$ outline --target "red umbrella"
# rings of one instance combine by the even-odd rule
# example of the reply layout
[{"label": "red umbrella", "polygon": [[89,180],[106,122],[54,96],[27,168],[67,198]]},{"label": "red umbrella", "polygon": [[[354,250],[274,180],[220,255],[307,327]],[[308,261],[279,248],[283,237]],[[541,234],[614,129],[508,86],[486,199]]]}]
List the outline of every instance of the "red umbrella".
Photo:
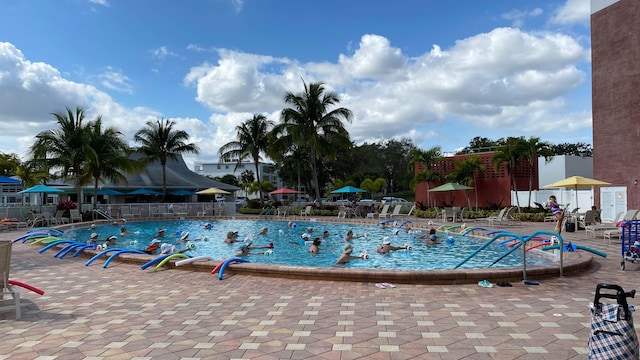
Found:
[{"label": "red umbrella", "polygon": [[300,192],[298,191],[284,187],[285,188],[281,188],[268,193],[270,195],[289,194],[296,194]]}]

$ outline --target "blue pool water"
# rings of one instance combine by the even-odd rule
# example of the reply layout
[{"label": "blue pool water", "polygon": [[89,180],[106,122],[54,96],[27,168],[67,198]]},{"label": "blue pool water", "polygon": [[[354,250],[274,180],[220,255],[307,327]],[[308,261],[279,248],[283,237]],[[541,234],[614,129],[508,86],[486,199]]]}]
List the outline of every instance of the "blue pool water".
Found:
[{"label": "blue pool water", "polygon": [[[418,231],[407,232],[402,228],[396,236],[393,232],[398,228],[382,229],[374,225],[360,225],[337,223],[296,221],[293,228],[289,228],[287,221],[244,220],[162,220],[164,221],[129,222],[125,225],[130,234],[120,237],[120,227],[109,224],[98,226],[94,229],[80,228],[66,231],[63,238],[83,242],[88,240],[92,232],[99,234],[99,243],[103,243],[108,236],[115,235],[119,238],[117,248],[132,249],[142,249],[149,245],[160,227],[165,229],[165,237],[159,239],[164,243],[170,243],[181,249],[185,247],[185,243],[178,243],[182,231],[189,231],[189,239],[197,248],[186,253],[192,256],[210,256],[220,261],[232,257],[239,252],[240,243],[226,244],[224,240],[228,231],[239,231],[241,241],[249,235],[253,235],[253,246],[266,246],[271,242],[275,245],[270,256],[255,254],[247,255],[247,260],[256,263],[319,267],[332,267],[342,252],[345,242],[341,239],[350,229],[357,235],[369,234],[368,236],[352,240],[354,250],[352,255],[359,255],[364,249],[371,255],[368,260],[354,259],[343,267],[355,268],[410,270],[451,269],[479,247],[484,244],[484,240],[470,237],[455,236],[455,244],[446,244],[446,234],[439,233],[441,244],[426,245],[426,239],[417,239]],[[465,263],[461,268],[485,268],[508,251],[507,247],[496,242]],[[300,238],[309,226],[313,229],[312,237],[321,237],[324,230],[331,232],[329,238],[323,240],[319,254],[313,255],[308,252],[309,246]],[[398,250],[385,255],[377,254],[375,250],[385,236],[389,236],[394,246],[411,245],[413,250]],[[522,251],[515,251],[492,267],[522,266]],[[548,263],[546,259],[531,252],[527,257],[527,264],[539,264]],[[255,235],[264,227],[268,227],[269,231],[266,235]],[[213,229],[205,231],[204,226],[208,223],[213,224]],[[260,252],[265,250],[253,250],[253,252]]]}]

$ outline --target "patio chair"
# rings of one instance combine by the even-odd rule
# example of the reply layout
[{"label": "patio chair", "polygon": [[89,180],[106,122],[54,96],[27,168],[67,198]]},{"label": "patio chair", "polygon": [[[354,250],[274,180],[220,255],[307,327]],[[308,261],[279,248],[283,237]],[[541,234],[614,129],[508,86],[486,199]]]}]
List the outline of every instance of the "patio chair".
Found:
[{"label": "patio chair", "polygon": [[45,226],[46,222],[46,220],[40,215],[35,214],[32,212],[28,212],[26,213],[27,223],[27,227],[31,227],[32,228],[36,227]]},{"label": "patio chair", "polygon": [[397,216],[401,215],[400,212],[402,208],[403,205],[395,205],[393,211],[389,216],[391,218],[395,216]]},{"label": "patio chair", "polygon": [[51,223],[55,224],[56,225],[68,224],[69,222],[69,218],[63,216],[65,212],[65,210],[57,210],[56,213],[52,219],[51,217]]},{"label": "patio chair", "polygon": [[311,215],[312,206],[308,205],[310,206],[306,206],[304,211],[303,212],[302,210],[300,215],[304,217],[307,217]]},{"label": "patio chair", "polygon": [[604,222],[600,224],[596,224],[590,225],[585,226],[585,236],[591,233],[594,239],[596,236],[596,232],[599,231],[613,230],[617,229],[617,223],[623,219],[624,212],[618,212],[613,222]]},{"label": "patio chair", "polygon": [[70,212],[70,222],[72,223],[78,221],[78,222],[82,222],[83,220],[82,216],[80,213],[79,209],[71,209]]},{"label": "patio chair", "polygon": [[491,216],[483,218],[479,218],[475,220],[479,221],[486,221],[490,223],[494,220],[503,218],[505,213],[510,207],[506,207],[502,209],[501,210],[497,216]]},{"label": "patio chair", "polygon": [[382,209],[382,211],[378,214],[378,218],[380,219],[385,218],[385,219],[389,216],[388,211],[390,207],[390,205],[389,204],[385,204]]},{"label": "patio chair", "polygon": [[[2,288],[0,294],[0,312],[10,310],[15,310],[16,314],[16,320],[20,320],[21,316],[20,297],[19,291],[10,284],[9,283],[9,278],[11,258],[12,241],[8,240],[0,240],[0,279]],[[4,295],[11,295],[12,299],[8,300],[4,300]],[[5,306],[5,302],[9,304]]]},{"label": "patio chair", "polygon": [[338,209],[338,213],[337,217],[340,218],[346,218],[347,214],[347,211],[346,206],[341,205]]},{"label": "patio chair", "polygon": [[597,212],[593,210],[588,210],[582,219],[578,219],[578,226],[586,229],[587,226],[596,224],[596,218]]}]

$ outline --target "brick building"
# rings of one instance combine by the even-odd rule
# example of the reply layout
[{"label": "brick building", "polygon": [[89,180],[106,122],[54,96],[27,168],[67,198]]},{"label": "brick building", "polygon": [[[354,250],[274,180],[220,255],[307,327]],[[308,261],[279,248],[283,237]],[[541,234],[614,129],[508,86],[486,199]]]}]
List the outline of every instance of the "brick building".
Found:
[{"label": "brick building", "polygon": [[[511,181],[505,163],[496,169],[492,162],[493,152],[478,153],[444,157],[443,160],[433,165],[432,171],[444,176],[456,169],[456,162],[463,161],[471,156],[477,156],[485,169],[477,174],[477,183],[473,185],[474,189],[468,192],[472,206],[475,206],[476,192],[478,189],[478,207],[503,207],[511,204]],[[439,207],[448,206],[468,206],[467,191],[448,191],[446,192],[431,192],[431,205]],[[515,170],[517,189],[521,191],[528,190],[529,184],[529,164],[524,160]],[[416,201],[428,205],[428,190],[444,183],[444,181],[436,183],[420,183],[416,189]],[[533,189],[538,189],[538,168],[535,163],[533,177]],[[416,164],[415,174],[425,169],[423,164]]]},{"label": "brick building", "polygon": [[[626,196],[626,207],[633,209],[640,208],[640,194],[638,190],[640,149],[640,0],[591,0],[592,87],[592,97],[594,178],[612,183],[613,192],[603,188],[595,194],[595,204],[601,204],[604,211],[610,201],[616,201],[622,196]],[[607,198],[609,193],[615,194],[613,200]]]}]

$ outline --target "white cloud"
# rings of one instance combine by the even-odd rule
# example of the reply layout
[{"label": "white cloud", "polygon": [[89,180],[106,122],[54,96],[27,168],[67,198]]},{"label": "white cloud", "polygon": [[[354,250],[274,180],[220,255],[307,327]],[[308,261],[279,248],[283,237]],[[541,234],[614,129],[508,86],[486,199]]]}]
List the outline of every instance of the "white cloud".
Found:
[{"label": "white cloud", "polygon": [[133,92],[133,88],[130,83],[130,79],[125,75],[124,75],[120,69],[115,69],[111,67],[107,67],[103,73],[97,76],[101,85],[109,89],[130,94],[134,93]]},{"label": "white cloud", "polygon": [[535,8],[532,10],[513,10],[507,13],[501,14],[502,18],[509,20],[512,20],[512,27],[518,28],[524,26],[525,20],[529,17],[535,17],[539,16],[543,14],[543,10],[540,8]]},{"label": "white cloud", "polygon": [[243,8],[244,4],[244,0],[231,0],[231,2],[236,12],[240,12]]},{"label": "white cloud", "polygon": [[107,7],[111,6],[107,0],[89,0],[90,3],[101,5]]},{"label": "white cloud", "polygon": [[558,9],[550,20],[551,24],[564,25],[572,25],[574,24],[589,25],[590,19],[590,1],[584,0],[567,0],[565,4]]},{"label": "white cloud", "polygon": [[157,48],[150,51],[153,57],[162,60],[167,58],[168,57],[176,57],[179,55],[171,51],[165,46],[161,46]]}]

